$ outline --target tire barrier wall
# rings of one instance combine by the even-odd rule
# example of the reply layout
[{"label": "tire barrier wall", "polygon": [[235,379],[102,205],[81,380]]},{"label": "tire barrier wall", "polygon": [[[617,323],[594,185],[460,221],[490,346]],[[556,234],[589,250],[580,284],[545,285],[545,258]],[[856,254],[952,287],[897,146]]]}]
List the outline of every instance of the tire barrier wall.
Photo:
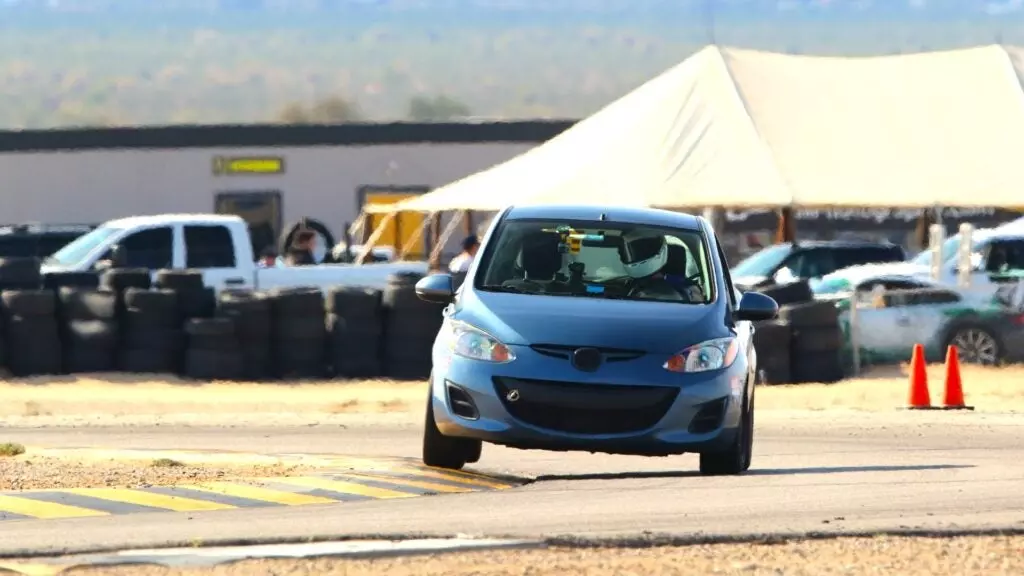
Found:
[{"label": "tire barrier wall", "polygon": [[814,301],[811,289],[805,280],[764,288],[761,292],[775,299],[780,307],[778,319],[757,323],[754,339],[763,383],[770,384],[831,383],[845,378],[842,359],[844,336],[839,320],[839,311],[834,303]]},{"label": "tire barrier wall", "polygon": [[[38,259],[0,259],[0,363],[15,376],[112,372],[176,374],[190,379],[264,381],[333,378],[366,378],[425,379],[431,371],[431,349],[442,320],[443,305],[431,304],[417,298],[413,289],[419,274],[393,274],[384,290],[340,285],[324,293],[313,287],[299,287],[267,291],[225,290],[218,295],[204,286],[202,272],[190,270],[160,270],[154,275],[143,269],[117,269],[102,273],[60,273],[40,275]],[[806,283],[799,282],[764,290],[781,304],[779,319],[760,323],[754,338],[765,383],[831,382],[843,378],[839,357],[840,332],[835,305],[813,302]]]}]

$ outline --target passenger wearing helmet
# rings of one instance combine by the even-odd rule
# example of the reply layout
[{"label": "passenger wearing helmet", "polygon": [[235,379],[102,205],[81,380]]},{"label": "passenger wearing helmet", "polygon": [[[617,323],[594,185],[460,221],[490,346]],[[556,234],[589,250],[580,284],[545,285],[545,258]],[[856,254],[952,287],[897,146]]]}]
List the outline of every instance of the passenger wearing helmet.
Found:
[{"label": "passenger wearing helmet", "polygon": [[[681,276],[676,274],[669,275],[670,255],[670,247],[664,235],[651,231],[641,231],[624,235],[620,256],[626,273],[632,280],[629,295],[633,297],[694,302],[703,301],[703,295],[698,287],[687,279],[684,272]],[[683,251],[683,262],[681,266],[685,271],[685,251]],[[679,263],[674,263],[673,267],[679,267]]]}]

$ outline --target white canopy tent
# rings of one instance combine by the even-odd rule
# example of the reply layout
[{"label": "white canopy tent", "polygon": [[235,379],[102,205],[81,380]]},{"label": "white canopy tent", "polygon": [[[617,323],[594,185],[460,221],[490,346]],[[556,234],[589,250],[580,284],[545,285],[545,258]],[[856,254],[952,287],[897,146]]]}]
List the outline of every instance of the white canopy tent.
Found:
[{"label": "white canopy tent", "polygon": [[849,58],[788,55],[719,47],[706,48],[549,141],[513,159],[405,202],[369,208],[373,212],[470,210],[494,212],[511,203],[524,204],[580,202],[688,209],[715,206],[742,208],[817,207],[1018,207],[1024,205],[1024,172],[1019,159],[1024,147],[1024,93],[1013,63],[1021,61],[1016,50],[989,46],[959,50],[894,56]]}]

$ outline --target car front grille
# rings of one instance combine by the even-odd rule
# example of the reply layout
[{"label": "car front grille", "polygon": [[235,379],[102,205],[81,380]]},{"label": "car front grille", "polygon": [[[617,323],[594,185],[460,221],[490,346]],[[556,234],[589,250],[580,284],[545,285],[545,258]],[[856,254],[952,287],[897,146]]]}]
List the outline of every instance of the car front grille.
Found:
[{"label": "car front grille", "polygon": [[635,433],[654,427],[664,416],[678,395],[678,389],[670,387],[588,384],[495,377],[494,381],[495,389],[504,406],[514,418],[536,427],[565,433],[598,435]]}]

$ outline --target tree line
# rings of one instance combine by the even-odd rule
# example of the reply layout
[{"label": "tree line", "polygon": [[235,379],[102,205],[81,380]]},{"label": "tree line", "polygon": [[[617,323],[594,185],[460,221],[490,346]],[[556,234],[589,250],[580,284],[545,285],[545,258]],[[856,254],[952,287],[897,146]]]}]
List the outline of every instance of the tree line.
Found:
[{"label": "tree line", "polygon": [[[356,101],[339,96],[332,96],[307,104],[296,102],[288,104],[277,114],[276,121],[289,124],[307,124],[357,122],[369,120],[359,107]],[[415,96],[409,100],[406,119],[417,122],[441,122],[461,119],[470,115],[469,107],[455,98],[445,95]]]}]

